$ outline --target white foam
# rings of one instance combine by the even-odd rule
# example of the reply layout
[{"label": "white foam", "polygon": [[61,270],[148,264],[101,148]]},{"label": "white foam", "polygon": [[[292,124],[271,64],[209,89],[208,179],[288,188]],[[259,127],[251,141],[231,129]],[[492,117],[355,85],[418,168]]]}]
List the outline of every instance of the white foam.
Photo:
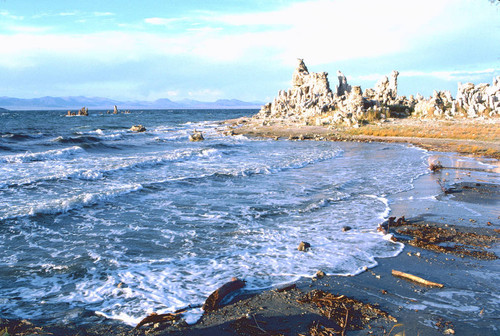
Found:
[{"label": "white foam", "polygon": [[144,187],[140,184],[133,184],[129,185],[124,185],[114,188],[92,193],[88,192],[62,198],[50,199],[40,199],[32,203],[25,204],[18,206],[11,206],[6,213],[0,216],[0,220],[3,220],[28,216],[32,216],[40,214],[51,214],[64,213],[69,211],[105,201],[110,201],[117,197],[141,190]]},{"label": "white foam", "polygon": [[0,162],[11,163],[23,163],[35,161],[54,160],[64,159],[68,158],[85,153],[84,149],[78,146],[74,146],[72,147],[66,148],[59,150],[50,150],[43,152],[38,152],[34,153],[28,152],[21,154],[11,155],[0,157]]}]

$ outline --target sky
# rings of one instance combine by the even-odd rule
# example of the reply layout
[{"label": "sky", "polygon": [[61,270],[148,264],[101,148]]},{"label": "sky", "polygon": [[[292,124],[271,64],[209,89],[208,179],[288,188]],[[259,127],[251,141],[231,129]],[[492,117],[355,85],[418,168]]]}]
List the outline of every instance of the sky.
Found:
[{"label": "sky", "polygon": [[31,98],[47,96],[73,96],[104,97],[120,100],[191,99],[209,101],[220,99],[235,99],[265,102],[272,100],[279,90],[289,88],[297,58],[303,58],[310,72],[328,72],[331,88],[337,84],[336,72],[341,69],[351,85],[361,85],[362,89],[373,87],[380,78],[394,70],[399,70],[399,93],[406,95],[420,93],[427,97],[435,90],[450,90],[455,97],[458,82],[491,83],[494,76],[500,76],[500,0],[428,0],[412,1],[390,0],[157,0],[84,0],[0,0],[0,96]]}]

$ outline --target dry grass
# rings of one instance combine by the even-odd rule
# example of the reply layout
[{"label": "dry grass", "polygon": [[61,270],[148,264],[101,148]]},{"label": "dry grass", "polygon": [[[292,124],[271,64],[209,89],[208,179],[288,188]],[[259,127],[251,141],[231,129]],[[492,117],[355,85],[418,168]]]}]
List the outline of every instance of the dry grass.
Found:
[{"label": "dry grass", "polygon": [[440,138],[445,139],[462,139],[467,140],[490,141],[496,142],[500,140],[500,128],[498,123],[445,122],[427,121],[420,124],[414,123],[412,124],[396,123],[376,125],[368,125],[355,129],[347,130],[347,133],[354,135],[360,135],[381,136],[386,137],[390,136],[399,137]]}]

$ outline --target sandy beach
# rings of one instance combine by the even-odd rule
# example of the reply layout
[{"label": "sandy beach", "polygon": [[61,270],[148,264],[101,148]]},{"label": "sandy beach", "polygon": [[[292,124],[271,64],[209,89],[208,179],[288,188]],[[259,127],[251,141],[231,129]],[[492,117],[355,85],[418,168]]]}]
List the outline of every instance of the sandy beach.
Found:
[{"label": "sandy beach", "polygon": [[[392,235],[393,239],[405,244],[404,250],[396,257],[377,260],[378,265],[358,275],[346,277],[323,275],[303,279],[287,287],[259,292],[237,291],[230,303],[217,310],[207,313],[195,325],[187,325],[180,314],[171,321],[146,324],[137,329],[98,317],[93,325],[54,325],[49,322],[0,320],[1,335],[69,335],[344,335],[441,335],[446,334],[469,335],[498,335],[499,297],[496,282],[500,272],[500,263],[498,259],[500,234],[500,185],[498,181],[499,165],[497,159],[463,157],[453,152],[464,142],[476,146],[479,141],[421,138],[380,138],[371,136],[351,135],[322,127],[259,127],[247,120],[231,121],[230,133],[279,138],[348,141],[390,141],[403,142],[435,150],[429,161],[439,163],[442,168],[414,180],[414,189],[391,197],[391,220],[381,224],[381,229]],[[443,287],[427,286],[392,275],[393,270],[408,273],[438,284]],[[500,146],[498,141],[486,141],[479,143],[497,154]],[[429,202],[429,194],[441,202]],[[404,216],[397,225],[395,221]]]}]

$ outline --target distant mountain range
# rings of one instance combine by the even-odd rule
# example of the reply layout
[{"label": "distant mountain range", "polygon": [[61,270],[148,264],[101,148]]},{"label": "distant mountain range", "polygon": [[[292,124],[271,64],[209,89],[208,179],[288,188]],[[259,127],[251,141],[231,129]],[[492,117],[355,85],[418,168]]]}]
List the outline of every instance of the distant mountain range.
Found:
[{"label": "distant mountain range", "polygon": [[48,96],[46,97],[27,99],[7,97],[0,97],[0,107],[11,110],[71,109],[79,109],[85,106],[90,109],[97,109],[112,110],[115,104],[120,110],[129,109],[258,109],[264,104],[261,102],[247,102],[235,99],[221,99],[214,102],[206,102],[186,99],[178,101],[173,101],[169,99],[165,98],[152,101],[120,101],[106,98],[77,96],[67,97],[52,97]]}]

